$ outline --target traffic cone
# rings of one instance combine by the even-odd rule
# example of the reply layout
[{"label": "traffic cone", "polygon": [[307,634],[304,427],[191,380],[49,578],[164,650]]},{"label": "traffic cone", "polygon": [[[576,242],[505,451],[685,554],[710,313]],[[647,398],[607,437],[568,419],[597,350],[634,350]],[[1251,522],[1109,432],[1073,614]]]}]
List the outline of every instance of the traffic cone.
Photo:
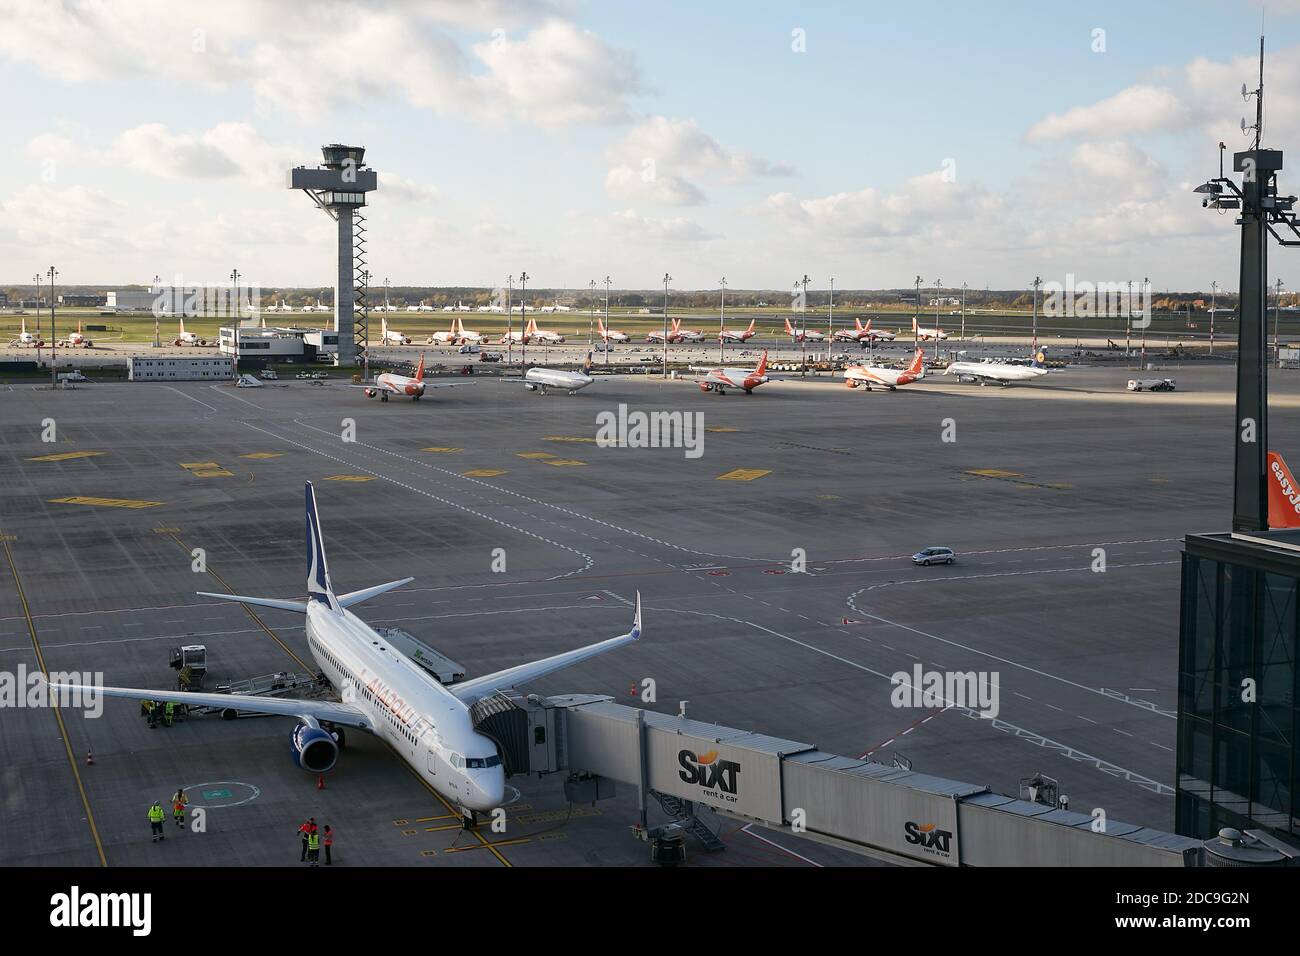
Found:
[{"label": "traffic cone", "polygon": [[318,779],[316,789],[321,790],[325,789],[323,774],[318,774]]},{"label": "traffic cone", "polygon": [[86,765],[93,765],[94,763],[93,752],[88,748],[86,756]]}]

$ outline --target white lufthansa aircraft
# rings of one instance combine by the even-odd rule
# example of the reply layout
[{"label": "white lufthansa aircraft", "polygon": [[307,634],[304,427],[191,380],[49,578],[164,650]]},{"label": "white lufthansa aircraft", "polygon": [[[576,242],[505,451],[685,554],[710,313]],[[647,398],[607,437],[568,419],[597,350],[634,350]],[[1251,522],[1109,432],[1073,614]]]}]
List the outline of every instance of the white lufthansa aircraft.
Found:
[{"label": "white lufthansa aircraft", "polygon": [[1029,365],[1001,361],[981,362],[958,361],[950,364],[944,371],[944,375],[957,375],[959,381],[976,382],[981,385],[992,383],[1008,386],[1013,383],[1032,381],[1048,374],[1048,369],[1042,364],[1045,360],[1045,354],[1040,351]]},{"label": "white lufthansa aircraft", "polygon": [[[639,640],[641,633],[641,605],[638,593],[633,626],[627,634],[450,686],[443,686],[348,609],[410,582],[407,578],[343,594],[335,593],[327,566],[313,485],[308,481],[305,487],[307,562],[306,601],[297,601],[203,592],[201,596],[304,614],[306,634],[312,657],[343,700],[338,702],[166,690],[107,687],[96,689],[105,696],[141,700],[165,700],[183,704],[293,717],[298,721],[289,741],[295,765],[310,773],[323,774],[335,766],[347,727],[366,731],[384,739],[417,774],[469,818],[498,807],[504,797],[505,773],[495,742],[476,730],[469,709],[479,700]],[[88,693],[93,689],[77,685],[53,684],[52,689]]]},{"label": "white lufthansa aircraft", "polygon": [[505,378],[505,382],[521,384],[530,391],[536,391],[545,396],[548,390],[567,391],[570,396],[591,384],[594,380],[590,373],[591,367],[591,356],[589,352],[580,372],[537,367],[528,369],[522,378]]}]

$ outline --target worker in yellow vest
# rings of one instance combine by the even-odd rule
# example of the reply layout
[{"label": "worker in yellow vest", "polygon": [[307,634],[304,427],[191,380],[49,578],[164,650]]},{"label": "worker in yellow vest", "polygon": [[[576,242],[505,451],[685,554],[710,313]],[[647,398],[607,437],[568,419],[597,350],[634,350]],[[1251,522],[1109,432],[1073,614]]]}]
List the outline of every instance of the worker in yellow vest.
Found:
[{"label": "worker in yellow vest", "polygon": [[175,710],[175,704],[171,701],[166,701],[164,708],[164,725],[168,727],[172,726]]},{"label": "worker in yellow vest", "polygon": [[308,860],[311,866],[318,866],[320,843],[320,836],[319,832],[313,829],[308,835]]},{"label": "worker in yellow vest", "polygon": [[152,837],[152,842],[157,842],[166,838],[163,832],[164,813],[162,808],[161,801],[155,801],[148,811],[148,818],[151,825]]}]

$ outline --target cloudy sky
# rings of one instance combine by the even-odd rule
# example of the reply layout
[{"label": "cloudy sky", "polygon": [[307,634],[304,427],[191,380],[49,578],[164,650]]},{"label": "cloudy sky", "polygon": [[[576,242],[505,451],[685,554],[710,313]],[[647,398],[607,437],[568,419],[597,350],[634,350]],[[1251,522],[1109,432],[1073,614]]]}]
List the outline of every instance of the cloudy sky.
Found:
[{"label": "cloudy sky", "polygon": [[[953,286],[1023,288],[1034,276],[1112,281],[1150,276],[1156,289],[1236,288],[1236,239],[1231,218],[1204,211],[1188,190],[1217,171],[1217,142],[1243,149],[1241,82],[1254,83],[1261,6],[1248,0],[1084,4],[783,2],[580,3],[575,0],[313,0],[309,4],[254,0],[0,0],[0,81],[7,93],[3,129],[15,167],[0,185],[0,284],[23,283],[53,263],[69,284],[150,282],[154,275],[220,282],[234,267],[259,286],[330,284],[332,231],[325,216],[283,184],[289,166],[317,163],[323,142],[361,143],[381,180],[368,212],[375,283],[496,286],[525,269],[533,286],[582,287],[609,274],[617,288],[655,288],[668,271],[676,288],[786,288],[807,272],[814,287],[877,288],[910,284],[915,274]],[[1290,149],[1283,191],[1300,191],[1300,0],[1269,0],[1265,144]],[[1300,289],[1295,251],[1275,251],[1273,275]]]}]

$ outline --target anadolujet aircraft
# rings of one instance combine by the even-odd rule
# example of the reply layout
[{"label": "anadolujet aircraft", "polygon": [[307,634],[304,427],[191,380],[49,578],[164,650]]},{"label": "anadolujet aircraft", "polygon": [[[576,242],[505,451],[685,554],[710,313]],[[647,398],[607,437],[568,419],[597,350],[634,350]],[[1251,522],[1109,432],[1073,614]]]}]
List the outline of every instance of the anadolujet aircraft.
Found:
[{"label": "anadolujet aircraft", "polygon": [[136,700],[165,700],[193,706],[294,717],[298,722],[289,739],[294,763],[309,773],[322,774],[334,768],[344,741],[344,727],[367,731],[386,741],[420,778],[461,810],[467,821],[502,804],[506,775],[495,742],[476,730],[469,710],[477,701],[637,641],[641,634],[641,600],[638,592],[632,630],[619,636],[454,685],[443,686],[348,609],[413,581],[410,577],[343,594],[335,593],[326,561],[313,485],[305,485],[307,564],[306,601],[199,592],[200,596],[303,614],[310,653],[341,698],[341,702],[117,687],[91,688],[78,685],[52,684],[50,689]]}]

